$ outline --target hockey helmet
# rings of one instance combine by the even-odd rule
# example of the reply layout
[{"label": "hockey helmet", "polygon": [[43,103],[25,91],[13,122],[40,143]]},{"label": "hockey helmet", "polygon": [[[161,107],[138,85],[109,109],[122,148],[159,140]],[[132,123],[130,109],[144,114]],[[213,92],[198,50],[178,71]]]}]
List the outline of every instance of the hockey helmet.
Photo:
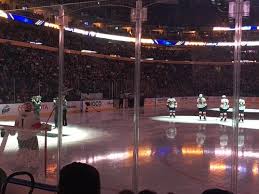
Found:
[{"label": "hockey helmet", "polygon": [[199,98],[202,98],[203,96],[203,94],[199,94]]},{"label": "hockey helmet", "polygon": [[38,102],[39,100],[40,102],[42,98],[39,94],[37,97]]},{"label": "hockey helmet", "polygon": [[226,98],[226,95],[222,95],[222,98]]}]

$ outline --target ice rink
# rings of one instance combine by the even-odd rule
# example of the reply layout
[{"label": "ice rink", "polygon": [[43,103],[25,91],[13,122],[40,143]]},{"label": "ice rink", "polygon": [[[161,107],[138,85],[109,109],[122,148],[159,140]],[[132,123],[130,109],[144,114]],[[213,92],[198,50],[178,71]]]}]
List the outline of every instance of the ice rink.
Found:
[{"label": "ice rink", "polygon": [[[176,194],[198,194],[207,188],[216,187],[230,189],[231,181],[231,162],[232,122],[230,118],[225,122],[221,122],[218,117],[218,113],[214,111],[208,111],[207,121],[199,121],[196,111],[178,111],[176,118],[169,118],[168,114],[166,109],[153,109],[141,109],[140,120],[139,174],[139,183],[140,189],[150,189],[162,193],[172,192]],[[103,193],[116,193],[123,189],[130,189],[132,180],[133,144],[133,110],[129,109],[125,110],[121,109],[115,111],[68,114],[68,126],[63,127],[63,138],[62,161],[63,165],[73,161],[84,162],[94,165],[100,170]],[[0,165],[9,172],[17,170],[29,169],[37,176],[36,180],[54,184],[56,179],[57,143],[57,130],[48,131],[48,167],[47,179],[44,178],[44,134],[37,134],[40,150],[27,153],[22,152],[18,147],[17,134],[6,134],[0,138],[1,146]],[[258,109],[247,116],[245,122],[240,124],[238,146],[239,144],[239,194],[245,194],[258,193],[259,169],[259,130]],[[2,121],[0,124],[14,124],[14,121]],[[6,143],[3,139],[8,136]],[[31,166],[39,166],[32,169]]]}]

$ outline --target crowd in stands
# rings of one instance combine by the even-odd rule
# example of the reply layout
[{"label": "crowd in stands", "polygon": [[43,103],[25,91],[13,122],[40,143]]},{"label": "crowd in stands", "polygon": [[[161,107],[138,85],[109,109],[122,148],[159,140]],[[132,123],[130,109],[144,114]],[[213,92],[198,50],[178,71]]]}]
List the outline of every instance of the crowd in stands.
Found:
[{"label": "crowd in stands", "polygon": [[[57,53],[53,52],[29,48],[17,47],[11,45],[3,44],[0,47],[1,52],[0,55],[0,78],[1,82],[0,95],[2,102],[23,102],[29,99],[31,96],[40,94],[43,98],[43,101],[51,101],[57,95],[58,87],[58,70]],[[198,66],[185,64],[186,65],[165,64],[143,63],[141,70],[141,91],[145,97],[164,96],[174,95],[175,96],[193,96],[200,92],[202,92],[207,95],[215,96],[223,94],[232,95],[233,85],[233,67],[228,65],[224,66],[218,66],[202,65]],[[99,92],[103,93],[105,98],[112,98],[111,92],[117,87],[117,96],[120,92],[133,93],[134,66],[133,62],[128,62],[97,58],[88,56],[67,54],[65,56],[65,64],[64,83],[65,87],[74,89],[68,95],[68,100],[80,100],[80,93],[92,93]],[[255,64],[242,65],[241,82],[241,93],[245,96],[257,96],[258,90],[259,80],[256,75],[258,68]]]},{"label": "crowd in stands", "polygon": [[[1,83],[0,90],[0,102],[4,103],[17,102],[23,102],[29,99],[31,96],[40,94],[43,98],[43,101],[51,101],[57,95],[58,87],[58,54],[50,51],[30,48],[17,47],[7,44],[0,44],[0,79]],[[225,94],[232,95],[233,89],[233,66],[228,65],[224,66],[177,64],[172,63],[168,64],[152,63],[142,63],[141,72],[141,91],[144,97],[177,96],[194,96],[201,92],[208,96]],[[129,61],[113,60],[80,55],[65,54],[65,62],[64,83],[65,87],[74,89],[67,96],[68,100],[80,100],[80,93],[100,92],[104,94],[104,98],[118,97],[121,92],[128,93],[133,93],[134,65],[133,61]],[[152,47],[146,46],[142,48],[142,59],[150,58],[162,60],[185,61],[233,61],[233,48],[193,48],[174,50],[172,48]],[[58,47],[58,31],[53,29],[32,26],[8,21],[0,19],[0,25],[5,27],[0,28],[0,38],[11,40],[16,40],[26,42],[40,42],[47,46]],[[93,38],[65,32],[65,48],[76,50],[93,50],[100,54],[111,55],[115,55],[123,57],[134,57],[134,45],[130,43],[125,43]],[[256,96],[259,91],[259,80],[256,74],[258,70],[257,65],[251,64],[245,64],[242,66],[241,79],[241,92],[243,96]],[[242,58],[253,60],[257,59],[257,49],[251,47],[252,51],[242,52]]]},{"label": "crowd in stands", "polygon": [[2,10],[6,10],[10,9],[10,7],[7,3],[1,2],[0,3],[0,9]]}]

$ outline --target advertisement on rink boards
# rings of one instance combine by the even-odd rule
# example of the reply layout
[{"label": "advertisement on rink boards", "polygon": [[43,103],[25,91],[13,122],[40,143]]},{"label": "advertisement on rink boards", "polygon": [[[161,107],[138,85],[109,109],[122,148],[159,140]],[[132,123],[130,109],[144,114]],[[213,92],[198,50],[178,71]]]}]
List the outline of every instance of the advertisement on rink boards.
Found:
[{"label": "advertisement on rink boards", "polygon": [[[197,97],[175,97],[176,100],[178,105],[177,106],[180,110],[180,108],[185,109],[195,106],[196,108],[196,103]],[[161,98],[146,98],[145,101],[145,107],[149,107],[164,108],[166,106],[168,97],[165,97]]]},{"label": "advertisement on rink boards", "polygon": [[144,102],[144,106],[147,107],[151,107],[155,106],[156,100],[155,98],[145,98]]},{"label": "advertisement on rink boards", "polygon": [[110,110],[114,108],[113,104],[113,100],[90,100],[86,101],[83,101],[83,111],[86,112],[92,112],[106,110]]},{"label": "advertisement on rink boards", "polygon": [[[89,111],[94,111],[98,110],[99,111],[113,109],[113,100],[92,100],[90,101],[68,101],[67,109],[68,113],[76,113],[82,111],[86,109],[87,106],[88,110]],[[20,103],[16,104],[0,104],[0,119],[4,119],[15,118],[18,114],[20,112],[24,110],[24,104]],[[54,107],[54,106],[53,102],[43,102],[41,105],[41,110],[40,115],[45,116],[51,113]]]}]

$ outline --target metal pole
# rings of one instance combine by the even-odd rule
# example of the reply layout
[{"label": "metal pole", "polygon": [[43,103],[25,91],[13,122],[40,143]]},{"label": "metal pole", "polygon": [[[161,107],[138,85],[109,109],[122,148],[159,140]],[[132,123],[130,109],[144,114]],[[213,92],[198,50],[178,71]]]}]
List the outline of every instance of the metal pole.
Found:
[{"label": "metal pole", "polygon": [[57,170],[58,170],[57,174],[57,178],[59,178],[59,172],[61,168],[61,158],[62,140],[62,135],[63,117],[63,101],[62,97],[63,83],[63,79],[64,61],[64,10],[63,5],[60,6],[59,15],[60,26],[59,33],[59,79],[58,98],[58,145]]},{"label": "metal pole", "polygon": [[112,99],[114,99],[114,82],[112,80]]},{"label": "metal pole", "polygon": [[134,74],[135,76],[134,83],[135,87],[134,96],[134,141],[133,162],[133,175],[132,180],[133,190],[135,194],[139,193],[138,192],[138,180],[139,176],[138,161],[139,141],[139,115],[140,95],[140,73],[141,67],[140,69],[141,61],[141,46],[142,26],[142,0],[138,0],[136,3],[136,30],[135,34],[136,38],[135,43],[135,70]]},{"label": "metal pole", "polygon": [[235,37],[234,64],[234,68],[233,87],[234,85],[233,91],[234,95],[233,96],[234,103],[233,104],[234,109],[233,112],[233,124],[232,122],[233,130],[232,153],[232,165],[231,188],[233,193],[237,193],[238,179],[238,143],[239,115],[239,109],[240,87],[240,81],[241,59],[241,52],[242,30],[242,20],[243,0],[236,0],[235,17]]}]

